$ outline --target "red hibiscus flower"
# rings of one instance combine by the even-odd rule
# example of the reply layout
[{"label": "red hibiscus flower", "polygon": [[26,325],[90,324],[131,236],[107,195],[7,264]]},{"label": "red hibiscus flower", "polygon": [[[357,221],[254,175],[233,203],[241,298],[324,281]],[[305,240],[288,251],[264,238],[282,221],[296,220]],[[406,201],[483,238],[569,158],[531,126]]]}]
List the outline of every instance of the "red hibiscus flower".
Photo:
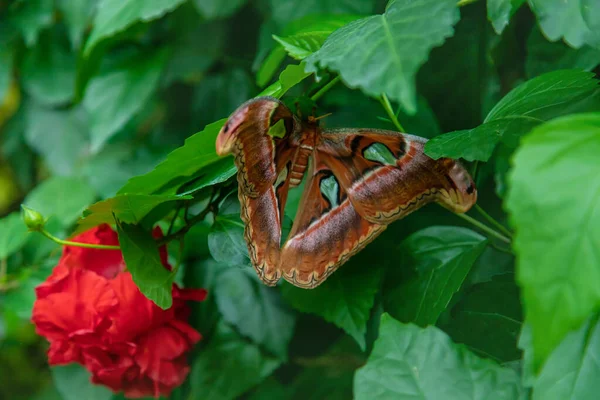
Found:
[{"label": "red hibiscus flower", "polygon": [[[120,250],[103,250],[74,247],[65,247],[60,261],[46,281],[36,288],[37,299],[34,305],[32,320],[36,326],[36,332],[45,337],[50,343],[48,354],[50,365],[58,365],[76,362],[85,366],[92,373],[92,382],[106,385],[115,392],[123,391],[128,398],[167,395],[184,381],[190,370],[185,357],[195,343],[201,339],[201,335],[187,323],[189,312],[186,300],[203,301],[207,293],[202,289],[181,289],[173,284],[173,306],[167,310],[162,310],[144,296],[135,285],[129,272],[125,271],[125,265]],[[80,242],[111,245],[118,244],[117,234],[107,225],[102,225],[77,236],[74,240]],[[170,269],[165,248],[161,248],[161,257],[164,267]],[[157,238],[163,235],[158,228],[154,233]]]}]

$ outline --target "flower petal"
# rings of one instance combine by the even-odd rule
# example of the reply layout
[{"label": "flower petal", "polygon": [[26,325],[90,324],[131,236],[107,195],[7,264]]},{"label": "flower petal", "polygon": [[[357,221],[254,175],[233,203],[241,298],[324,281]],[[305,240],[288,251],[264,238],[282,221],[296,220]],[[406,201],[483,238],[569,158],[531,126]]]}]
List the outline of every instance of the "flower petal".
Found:
[{"label": "flower petal", "polygon": [[[98,274],[108,279],[115,277],[118,273],[123,271],[125,267],[121,251],[115,250],[94,249],[70,246],[65,246],[60,263],[71,268],[82,268],[93,271]],[[87,231],[71,239],[76,242],[107,245],[119,245],[117,233],[107,224],[103,224]]]},{"label": "flower petal", "polygon": [[65,340],[72,337],[72,333],[77,331],[96,332],[107,329],[110,324],[106,322],[108,312],[117,306],[118,300],[107,280],[92,272],[81,270],[71,270],[68,275],[61,280],[62,291],[50,294],[43,298],[36,300],[33,307],[32,320],[36,326],[36,332],[50,339],[60,339]]}]

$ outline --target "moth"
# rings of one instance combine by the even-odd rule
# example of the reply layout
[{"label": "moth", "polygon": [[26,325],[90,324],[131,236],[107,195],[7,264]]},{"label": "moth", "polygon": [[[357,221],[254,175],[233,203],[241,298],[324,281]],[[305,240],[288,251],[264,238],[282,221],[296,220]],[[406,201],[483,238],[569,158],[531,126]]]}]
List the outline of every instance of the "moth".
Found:
[{"label": "moth", "polygon": [[[471,176],[459,162],[446,158],[432,160],[422,151],[427,140],[420,137],[391,131],[371,129],[321,129],[316,118],[310,117],[304,122],[280,101],[271,97],[258,97],[243,104],[231,115],[216,137],[216,152],[220,155],[232,154],[237,168],[238,195],[241,206],[241,218],[245,224],[245,236],[252,264],[261,280],[267,285],[274,286],[282,277],[300,288],[313,288],[319,285],[339,267],[384,231],[389,224],[434,201],[454,212],[464,213],[476,202],[477,191]],[[282,222],[289,190],[301,183],[304,178],[305,182],[297,213],[287,240],[282,243]]]}]

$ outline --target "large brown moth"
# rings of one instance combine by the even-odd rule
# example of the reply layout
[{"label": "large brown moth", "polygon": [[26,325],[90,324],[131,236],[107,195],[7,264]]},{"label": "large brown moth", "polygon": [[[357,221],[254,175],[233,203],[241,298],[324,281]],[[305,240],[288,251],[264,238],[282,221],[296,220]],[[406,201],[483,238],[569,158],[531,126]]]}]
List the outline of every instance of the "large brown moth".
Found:
[{"label": "large brown moth", "polygon": [[[388,224],[405,216],[428,203],[437,202],[453,212],[466,212],[476,201],[477,193],[473,180],[463,166],[449,158],[434,160],[422,153],[426,139],[398,132],[370,129],[320,129],[314,117],[303,122],[276,98],[260,97],[244,103],[232,114],[219,133],[216,142],[216,150],[219,155],[233,154],[238,171],[238,195],[241,206],[241,217],[245,224],[245,237],[252,263],[261,280],[268,285],[275,285],[281,277],[301,288],[315,288],[341,265],[384,231]],[[289,189],[300,184],[306,174],[306,181],[295,220],[288,238],[282,243],[282,220]],[[384,160],[368,156],[374,148],[384,145],[392,160]],[[337,194],[325,194],[321,185],[332,177],[336,180]]]}]

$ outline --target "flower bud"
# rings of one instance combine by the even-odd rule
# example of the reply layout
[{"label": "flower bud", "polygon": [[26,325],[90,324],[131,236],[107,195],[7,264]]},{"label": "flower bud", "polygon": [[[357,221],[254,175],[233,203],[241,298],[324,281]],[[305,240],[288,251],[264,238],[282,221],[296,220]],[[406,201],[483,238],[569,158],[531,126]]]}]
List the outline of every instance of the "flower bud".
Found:
[{"label": "flower bud", "polygon": [[39,231],[44,228],[45,222],[46,222],[42,214],[24,205],[21,205],[22,211],[22,217],[25,224],[30,231]]}]

